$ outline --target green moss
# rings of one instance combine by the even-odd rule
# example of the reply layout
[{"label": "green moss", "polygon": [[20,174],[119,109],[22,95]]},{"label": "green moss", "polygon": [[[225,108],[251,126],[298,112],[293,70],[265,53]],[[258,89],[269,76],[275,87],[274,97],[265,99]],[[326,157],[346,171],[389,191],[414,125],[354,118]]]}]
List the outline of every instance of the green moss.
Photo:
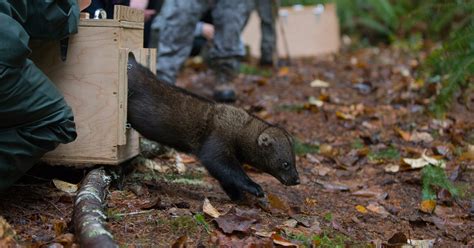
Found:
[{"label": "green moss", "polygon": [[388,147],[388,148],[380,150],[375,152],[371,151],[368,155],[367,158],[368,156],[369,161],[376,162],[380,162],[388,160],[396,160],[400,159],[400,155],[399,151],[395,148],[393,147]]}]

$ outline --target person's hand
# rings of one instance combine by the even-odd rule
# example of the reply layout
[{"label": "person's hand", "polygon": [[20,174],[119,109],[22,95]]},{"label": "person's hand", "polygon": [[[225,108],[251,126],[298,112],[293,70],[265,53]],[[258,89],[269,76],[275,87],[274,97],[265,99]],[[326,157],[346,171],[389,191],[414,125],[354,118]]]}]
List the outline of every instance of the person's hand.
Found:
[{"label": "person's hand", "polygon": [[202,27],[202,34],[207,40],[211,40],[213,39],[215,30],[214,29],[214,25],[206,23],[204,23]]},{"label": "person's hand", "polygon": [[149,0],[130,0],[129,6],[132,8],[135,8],[145,10],[148,5]]},{"label": "person's hand", "polygon": [[152,9],[145,9],[144,12],[145,17],[144,18],[146,23],[149,19],[150,20],[151,17],[156,14],[156,10]]}]

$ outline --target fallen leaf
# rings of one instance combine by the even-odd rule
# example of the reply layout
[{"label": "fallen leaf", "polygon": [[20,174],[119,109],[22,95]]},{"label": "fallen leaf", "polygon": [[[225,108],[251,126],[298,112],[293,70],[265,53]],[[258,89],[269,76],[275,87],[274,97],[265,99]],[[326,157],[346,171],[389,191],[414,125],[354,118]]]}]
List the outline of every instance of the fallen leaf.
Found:
[{"label": "fallen leaf", "polygon": [[53,228],[56,236],[58,236],[62,234],[66,228],[67,227],[67,223],[65,221],[61,220],[56,220],[54,221],[53,222]]},{"label": "fallen leaf", "polygon": [[416,131],[411,134],[410,141],[415,142],[421,142],[430,143],[434,140],[432,136],[429,133],[425,132],[418,132]]},{"label": "fallen leaf", "polygon": [[186,246],[187,236],[185,235],[179,238],[173,243],[172,248],[185,248]]},{"label": "fallen leaf", "polygon": [[17,247],[17,242],[16,244],[15,237],[16,233],[14,230],[6,220],[1,216],[0,217],[0,247]]},{"label": "fallen leaf", "polygon": [[321,180],[316,180],[316,184],[317,183],[321,185],[326,189],[334,191],[348,191],[350,189],[347,185],[337,184],[326,182],[325,182]]},{"label": "fallen leaf", "polygon": [[218,225],[219,228],[225,233],[230,234],[235,231],[243,232],[245,233],[249,232],[250,226],[257,221],[257,219],[246,216],[237,215],[234,211],[230,211],[224,215],[219,216],[218,218],[214,219]]},{"label": "fallen leaf", "polygon": [[287,203],[279,198],[278,196],[270,193],[268,193],[267,196],[270,206],[275,209],[281,210],[285,212],[289,210],[289,207]]},{"label": "fallen leaf", "polygon": [[386,198],[389,195],[380,188],[376,187],[372,187],[372,188],[363,189],[353,192],[352,191],[352,195],[362,197],[371,197],[376,198],[381,200]]},{"label": "fallen leaf", "polygon": [[368,211],[365,207],[361,205],[358,205],[355,207],[357,211],[361,213],[366,214]]},{"label": "fallen leaf", "polygon": [[326,88],[330,86],[331,85],[327,82],[317,79],[313,81],[310,84],[311,87]]},{"label": "fallen leaf", "polygon": [[57,179],[53,179],[52,181],[56,188],[64,192],[69,193],[73,193],[77,192],[78,188],[78,186],[79,185],[70,183]]},{"label": "fallen leaf", "polygon": [[159,197],[155,197],[145,202],[139,206],[141,210],[158,209],[165,209],[166,207],[161,204],[161,198]]},{"label": "fallen leaf", "polygon": [[59,243],[66,247],[71,247],[71,246],[74,242],[74,234],[70,233],[65,233],[60,235],[55,238],[55,242]]},{"label": "fallen leaf", "polygon": [[438,166],[442,168],[446,168],[446,163],[442,160],[438,160],[434,158],[427,156],[424,151],[421,156],[420,158],[414,159],[407,158],[403,158],[403,161],[405,164],[410,166],[409,169],[417,169],[425,167],[427,165],[431,164],[435,166]]},{"label": "fallen leaf", "polygon": [[274,233],[275,235],[275,231],[268,232],[262,231],[259,231],[255,232],[255,235],[262,237],[270,238]]},{"label": "fallen leaf", "polygon": [[280,245],[286,247],[298,247],[298,245],[294,244],[289,241],[285,239],[281,236],[275,233],[271,237],[274,243],[278,245]]},{"label": "fallen leaf", "polygon": [[209,198],[205,198],[203,204],[203,212],[210,216],[214,218],[218,218],[221,214],[218,210],[213,207],[208,199]]},{"label": "fallen leaf", "polygon": [[398,165],[392,164],[390,164],[384,167],[385,172],[391,173],[395,173],[399,171],[400,170],[400,166]]},{"label": "fallen leaf", "polygon": [[313,96],[311,96],[310,98],[309,96],[308,103],[315,106],[319,108],[323,106],[324,104],[324,102],[318,99],[317,99]]},{"label": "fallen leaf", "polygon": [[372,202],[366,207],[369,211],[382,215],[383,219],[384,218],[390,215],[390,214],[384,207],[379,204],[375,202]]},{"label": "fallen leaf", "polygon": [[331,145],[327,144],[321,144],[319,148],[319,153],[322,155],[330,157],[333,155],[333,147]]},{"label": "fallen leaf", "polygon": [[423,212],[431,214],[434,210],[436,206],[436,201],[434,200],[422,200],[422,202],[420,204],[420,210]]},{"label": "fallen leaf", "polygon": [[410,133],[403,130],[397,127],[395,127],[394,130],[399,134],[402,139],[406,141],[410,141],[411,139],[411,135]]},{"label": "fallen leaf", "polygon": [[414,248],[412,247],[419,248],[430,248],[434,247],[435,241],[434,239],[426,240],[418,240],[408,239],[407,243],[409,244],[407,245],[402,246],[402,248]]},{"label": "fallen leaf", "polygon": [[289,227],[292,228],[296,227],[296,226],[298,223],[298,221],[294,219],[288,219],[290,220],[285,220],[287,221],[283,222],[283,226]]},{"label": "fallen leaf", "polygon": [[474,161],[474,145],[468,145],[467,147],[467,151],[462,154],[461,155],[459,159],[462,160],[467,160]]},{"label": "fallen leaf", "polygon": [[388,240],[388,244],[392,246],[407,244],[407,238],[405,234],[401,232],[397,232]]},{"label": "fallen leaf", "polygon": [[282,77],[283,76],[287,76],[289,73],[289,67],[283,66],[285,67],[281,67],[278,72],[278,76]]},{"label": "fallen leaf", "polygon": [[346,113],[345,113],[338,111],[336,111],[336,116],[341,119],[344,120],[354,120],[355,118],[356,117],[350,114]]}]

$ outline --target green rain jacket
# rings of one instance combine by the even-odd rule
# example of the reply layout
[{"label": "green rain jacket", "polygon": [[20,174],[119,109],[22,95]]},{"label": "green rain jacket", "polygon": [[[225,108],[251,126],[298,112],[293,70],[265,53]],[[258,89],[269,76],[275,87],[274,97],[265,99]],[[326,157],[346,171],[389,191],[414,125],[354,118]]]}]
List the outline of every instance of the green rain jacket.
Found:
[{"label": "green rain jacket", "polygon": [[77,32],[77,27],[79,20],[79,10],[76,0],[0,0],[0,191],[12,184],[28,170],[47,152],[52,150],[60,143],[67,143],[73,141],[76,135],[72,112],[63,97],[52,83],[34,64],[28,57],[31,51],[28,45],[30,37],[36,39],[59,40]]}]

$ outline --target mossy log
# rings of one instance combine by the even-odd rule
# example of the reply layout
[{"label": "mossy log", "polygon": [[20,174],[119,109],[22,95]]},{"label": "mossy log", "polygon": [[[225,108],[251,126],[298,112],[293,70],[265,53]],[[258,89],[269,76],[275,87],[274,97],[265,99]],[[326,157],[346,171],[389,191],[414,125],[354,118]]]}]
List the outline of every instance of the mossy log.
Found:
[{"label": "mossy log", "polygon": [[112,179],[102,167],[89,172],[83,181],[75,199],[73,220],[75,232],[81,246],[82,247],[95,247],[99,248],[118,247],[111,233],[105,229],[104,224],[106,220],[106,216],[103,210],[107,189]]}]

